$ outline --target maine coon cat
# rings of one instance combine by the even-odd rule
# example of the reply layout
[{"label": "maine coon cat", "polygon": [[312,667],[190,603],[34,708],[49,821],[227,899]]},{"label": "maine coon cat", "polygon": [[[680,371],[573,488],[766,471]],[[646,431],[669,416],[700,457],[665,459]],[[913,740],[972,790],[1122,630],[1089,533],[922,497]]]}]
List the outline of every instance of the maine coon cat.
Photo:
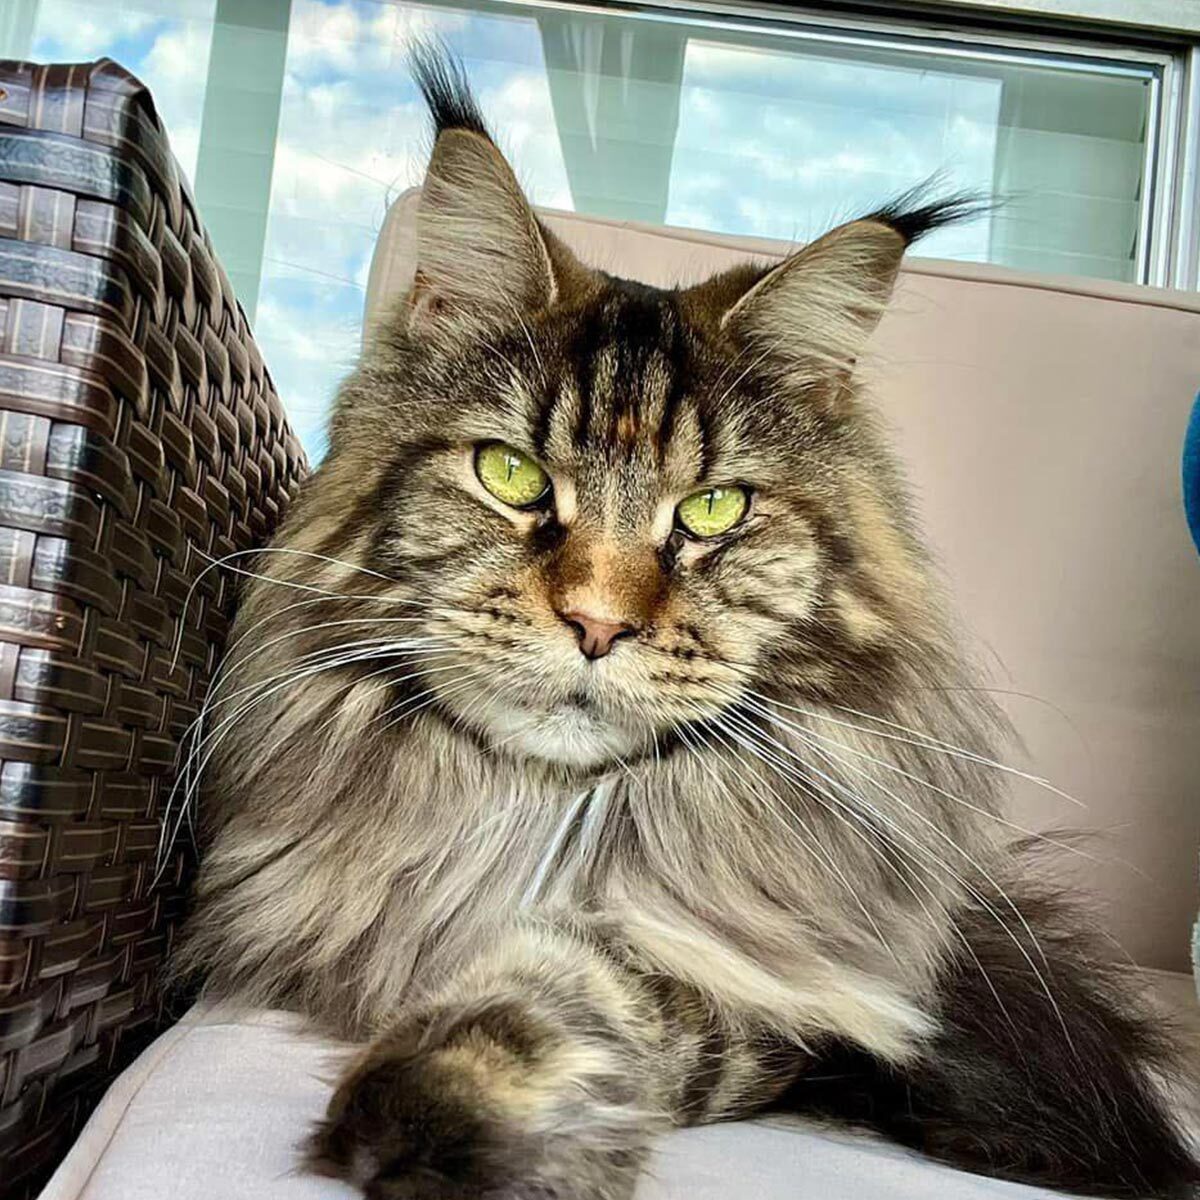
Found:
[{"label": "maine coon cat", "polygon": [[457,66],[426,53],[416,67],[438,131],[419,208],[416,281],[340,392],[327,456],[269,552],[253,560],[227,666],[210,699],[200,904],[175,968],[205,974],[212,993],[301,1011],[330,1033],[364,1042],[309,1146],[310,1162],[380,1198],[489,1197],[623,1200],[631,1196],[649,1144],[670,1127],[784,1108],[858,1122],[966,1169],[1109,1197],[1185,1196],[1199,1172],[1159,1093],[1170,1048],[1069,909],[1030,878],[999,814],[1006,771],[995,760],[1003,726],[964,666],[893,465],[856,376],[856,362],[889,296],[906,246],[970,206],[911,197],[831,231],[770,270],[747,264],[692,287],[662,291],[584,266],[539,222],[486,129]]}]

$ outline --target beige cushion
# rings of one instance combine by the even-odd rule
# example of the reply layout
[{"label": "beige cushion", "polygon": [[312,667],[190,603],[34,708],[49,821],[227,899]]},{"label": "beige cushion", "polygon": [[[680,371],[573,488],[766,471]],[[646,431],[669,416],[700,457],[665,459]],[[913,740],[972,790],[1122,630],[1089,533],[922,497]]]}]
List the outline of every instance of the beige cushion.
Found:
[{"label": "beige cushion", "polygon": [[[1179,460],[1187,413],[1200,384],[1200,296],[1089,280],[1024,275],[1000,268],[915,259],[905,268],[894,305],[875,336],[869,369],[879,405],[894,426],[928,530],[981,661],[1028,747],[1009,760],[1048,778],[1087,806],[1079,810],[1051,793],[1017,781],[1012,819],[1031,828],[1082,826],[1104,835],[1068,865],[1106,901],[1108,924],[1125,949],[1143,964],[1182,969],[1197,904],[1197,852],[1200,836],[1200,571],[1180,509]],[[784,244],[546,213],[548,224],[590,264],[656,284],[692,281],[750,255],[769,261],[788,251]],[[397,199],[381,233],[368,285],[368,320],[377,320],[413,277],[415,192]]]},{"label": "beige cushion", "polygon": [[[298,1171],[298,1145],[326,1105],[332,1079],[346,1048],[305,1035],[295,1017],[269,1012],[235,1014],[200,1006],[156,1041],[112,1086],[40,1200],[351,1200],[362,1195],[349,1187]],[[1056,1194],[959,1173],[864,1136],[815,1130],[798,1122],[777,1120],[738,1123],[686,1130],[662,1139],[636,1200],[1051,1200]],[[1174,991],[1188,1016],[1200,1024],[1185,978],[1159,980],[1160,993],[1171,1004]]]}]

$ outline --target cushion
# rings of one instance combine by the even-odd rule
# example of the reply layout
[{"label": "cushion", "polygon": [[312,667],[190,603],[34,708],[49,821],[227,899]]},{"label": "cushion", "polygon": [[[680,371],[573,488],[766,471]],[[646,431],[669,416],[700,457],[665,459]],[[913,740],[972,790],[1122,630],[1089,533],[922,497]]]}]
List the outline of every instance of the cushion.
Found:
[{"label": "cushion", "polygon": [[[353,1200],[361,1194],[346,1185],[298,1171],[297,1145],[324,1109],[339,1062],[350,1048],[307,1035],[298,1017],[278,1012],[237,1013],[214,1006],[198,1006],[153,1044],[112,1086],[40,1200]],[[661,1140],[636,1200],[974,1200],[1061,1200],[1058,1194],[960,1173],[864,1135],[809,1127],[797,1121],[774,1119],[682,1130]],[[1200,1019],[1188,977],[1162,974],[1153,983],[1163,1003],[1191,1022],[1200,1065]]]}]

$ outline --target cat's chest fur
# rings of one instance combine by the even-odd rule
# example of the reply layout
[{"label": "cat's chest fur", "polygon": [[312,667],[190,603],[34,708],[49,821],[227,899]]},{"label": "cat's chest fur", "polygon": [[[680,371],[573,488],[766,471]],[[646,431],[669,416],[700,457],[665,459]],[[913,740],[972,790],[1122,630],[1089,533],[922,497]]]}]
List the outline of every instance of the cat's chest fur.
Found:
[{"label": "cat's chest fur", "polygon": [[[825,874],[796,872],[802,863],[779,828],[752,816],[743,827],[715,828],[710,815],[714,788],[732,792],[738,776],[722,779],[710,763],[701,771],[691,759],[652,759],[595,777],[564,779],[491,761],[483,765],[460,757],[457,779],[444,768],[418,806],[425,819],[420,837],[392,859],[393,888],[372,934],[377,960],[388,964],[380,993],[421,995],[425,978],[442,976],[470,958],[515,920],[593,926],[646,968],[688,981],[721,1001],[758,1011],[766,1021],[816,1028],[838,1025],[847,1030],[891,1028],[898,1045],[924,1023],[905,998],[921,990],[921,978],[928,966],[928,934],[881,912],[876,923],[891,926],[890,949],[861,936],[858,912],[830,888]],[[780,892],[785,871],[793,881],[789,896]],[[903,968],[893,949],[908,950]]]},{"label": "cat's chest fur", "polygon": [[236,815],[211,848],[202,885],[207,919],[192,930],[192,954],[214,957],[205,941],[219,940],[223,948],[214,986],[259,1002],[300,1007],[340,1033],[358,1035],[382,1026],[520,921],[586,927],[648,972],[685,981],[723,1003],[793,1030],[838,1030],[896,1052],[924,1025],[911,1000],[924,991],[942,944],[941,931],[895,902],[866,873],[878,864],[857,836],[834,845],[835,827],[791,826],[775,799],[768,810],[745,763],[665,753],[595,776],[573,775],[483,752],[469,739],[427,729],[385,758],[345,742],[308,780],[308,795],[323,798],[317,818],[299,793],[291,812],[277,805],[267,823],[247,809]]}]

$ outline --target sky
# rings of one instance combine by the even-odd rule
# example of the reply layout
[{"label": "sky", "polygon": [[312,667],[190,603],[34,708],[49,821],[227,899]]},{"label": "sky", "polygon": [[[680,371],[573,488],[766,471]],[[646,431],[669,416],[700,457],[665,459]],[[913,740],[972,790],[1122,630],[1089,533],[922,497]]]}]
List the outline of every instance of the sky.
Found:
[{"label": "sky", "polygon": [[[440,36],[462,55],[488,120],[535,204],[575,208],[572,185],[602,208],[604,195],[637,190],[640,161],[670,161],[665,223],[802,241],[940,171],[946,187],[991,190],[996,170],[1002,80],[943,61],[859,52],[852,59],[794,39],[721,39],[703,29],[579,13],[548,18],[585,72],[583,79],[556,63],[557,124],[540,29],[532,11],[493,3],[487,9],[360,0],[293,0],[255,334],[290,416],[313,460],[323,452],[325,422],[339,382],[352,368],[360,345],[363,303],[373,247],[391,202],[406,188],[419,184],[429,144],[425,118],[403,66],[413,39]],[[107,53],[150,85],[186,176],[194,177],[216,0],[41,0],[32,51],[37,60],[81,60]],[[984,261],[994,243],[988,219],[931,237],[925,253]],[[655,79],[671,43],[683,47],[677,130],[670,138],[673,85]],[[583,148],[572,182],[564,164],[559,125]],[[613,144],[622,137],[639,142],[632,159]],[[567,116],[564,101],[580,101],[583,118]]]}]

